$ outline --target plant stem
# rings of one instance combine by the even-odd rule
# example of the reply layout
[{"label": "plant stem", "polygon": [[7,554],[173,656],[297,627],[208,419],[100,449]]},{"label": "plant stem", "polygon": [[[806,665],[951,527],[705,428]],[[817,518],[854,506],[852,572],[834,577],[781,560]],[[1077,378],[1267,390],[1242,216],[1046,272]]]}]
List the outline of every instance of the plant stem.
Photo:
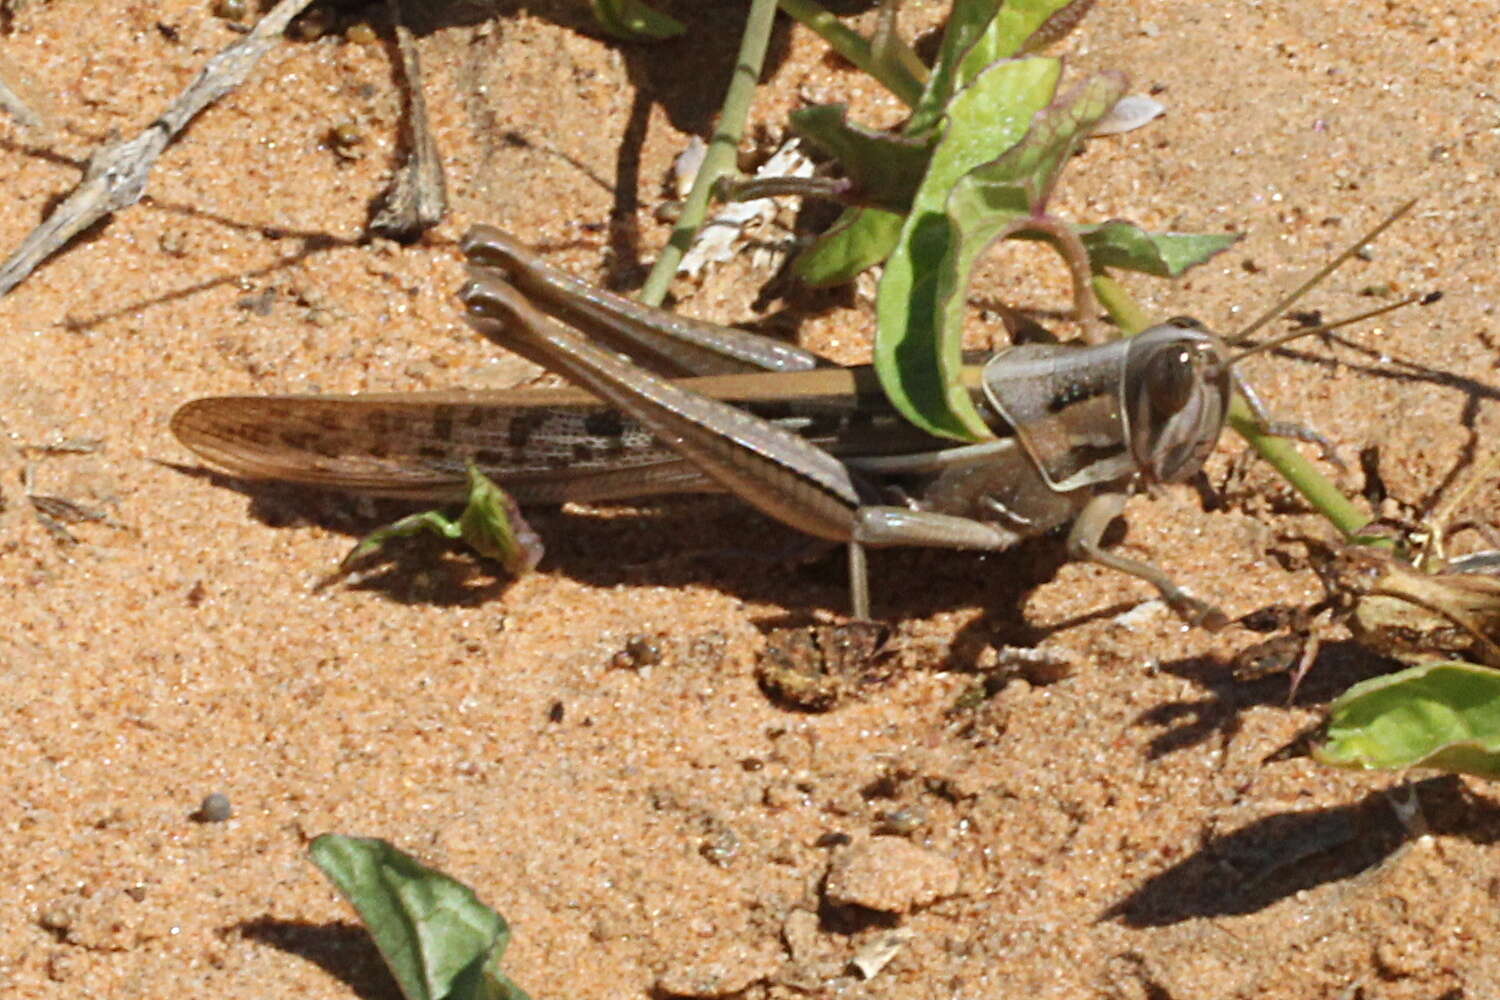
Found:
[{"label": "plant stem", "polygon": [[1312,463],[1300,454],[1289,439],[1264,433],[1257,425],[1244,400],[1236,394],[1231,405],[1228,422],[1249,444],[1268,463],[1320,513],[1326,518],[1348,539],[1353,539],[1371,520],[1369,516],[1340,492]]},{"label": "plant stem", "polygon": [[1045,213],[1031,216],[1023,225],[1032,232],[1046,235],[1051,239],[1068,268],[1072,286],[1074,306],[1079,322],[1085,324],[1091,323],[1098,319],[1099,305],[1091,276],[1088,251],[1074,228],[1066,222],[1054,216]]},{"label": "plant stem", "polygon": [[1150,318],[1118,281],[1106,274],[1098,273],[1093,276],[1092,285],[1099,303],[1120,328],[1125,336],[1133,336],[1150,326]]},{"label": "plant stem", "polygon": [[[1370,520],[1369,516],[1349,500],[1309,461],[1300,454],[1289,440],[1264,433],[1257,425],[1244,400],[1237,395],[1232,400],[1227,421],[1250,445],[1269,464],[1348,539],[1353,539]],[[1122,285],[1107,275],[1100,274],[1093,277],[1093,286],[1100,303],[1128,336],[1138,333],[1149,325],[1149,318]]]},{"label": "plant stem", "polygon": [[849,204],[851,185],[847,179],[819,177],[749,177],[737,179],[725,177],[721,180],[716,189],[716,195],[723,201],[747,201],[779,196],[797,196],[805,198],[820,198]]},{"label": "plant stem", "polygon": [[838,19],[814,0],[779,0],[779,6],[786,13],[820,36],[837,53],[856,67],[872,76],[909,107],[914,107],[922,95],[923,85],[910,71],[892,61],[884,61],[877,58],[870,43],[857,33],[843,25]]},{"label": "plant stem", "polygon": [[735,169],[736,152],[743,135],[751,101],[761,72],[777,5],[776,0],[752,0],[733,75],[720,112],[718,126],[669,241],[657,259],[639,295],[641,301],[653,306],[660,305],[684,255],[690,246],[705,216],[710,196],[718,179]]}]

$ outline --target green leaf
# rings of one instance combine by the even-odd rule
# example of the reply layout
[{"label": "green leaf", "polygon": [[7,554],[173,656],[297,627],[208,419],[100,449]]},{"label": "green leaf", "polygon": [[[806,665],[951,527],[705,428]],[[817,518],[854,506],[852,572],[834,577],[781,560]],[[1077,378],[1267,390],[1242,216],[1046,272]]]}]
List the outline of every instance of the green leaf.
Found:
[{"label": "green leaf", "polygon": [[[1030,47],[1037,47],[1067,32],[1055,33],[1058,25],[1076,23],[1093,0],[955,0],[928,82],[901,136],[929,146],[957,87],[969,84],[987,65]],[[847,210],[834,225],[797,259],[793,269],[804,282],[817,288],[849,281],[862,271],[889,258],[899,239],[901,220],[890,215],[889,207],[906,211],[906,206],[885,202],[882,208],[862,207]]]},{"label": "green leaf", "polygon": [[992,62],[1024,53],[1034,53],[1059,40],[1074,28],[1093,5],[1094,0],[1006,0],[979,38],[962,56],[958,73],[960,81],[967,83]]},{"label": "green leaf", "polygon": [[955,91],[970,84],[989,64],[1027,52],[1034,52],[1067,33],[1086,12],[1094,0],[955,0],[929,80],[907,128],[908,134],[919,134],[936,126]]},{"label": "green leaf", "polygon": [[960,382],[963,296],[973,262],[992,239],[1031,223],[1031,206],[1044,200],[1070,148],[1086,131],[1086,114],[1105,99],[1099,86],[1043,116],[1055,92],[1061,65],[1054,59],[1032,57],[995,63],[955,97],[948,110],[947,127],[882,278],[877,299],[876,368],[887,395],[909,420],[934,434],[970,441],[992,436]]},{"label": "green leaf", "polygon": [[906,212],[928,166],[932,143],[871,129],[849,122],[843,104],[802,108],[790,115],[790,125],[794,131],[840,163],[853,186],[851,197],[855,202],[897,212]]},{"label": "green leaf", "polygon": [[426,867],[382,840],[329,834],[315,838],[308,850],[312,861],[355,908],[407,1000],[527,1000],[527,996],[500,971],[500,962],[509,939],[509,927],[501,916],[478,900],[473,891],[450,877]]},{"label": "green leaf", "polygon": [[1500,670],[1459,662],[1446,662],[1419,666],[1356,684],[1331,704],[1325,742],[1313,749],[1313,757],[1328,765],[1356,769],[1425,767],[1500,779]]},{"label": "green leaf", "polygon": [[1125,80],[1119,73],[1105,72],[1089,78],[1034,116],[1023,139],[995,160],[981,164],[955,181],[949,199],[949,212],[959,223],[972,224],[976,235],[993,222],[984,218],[993,211],[1008,212],[1016,208],[1036,216],[1042,213],[1064,165],[1097,122],[1125,90]]},{"label": "green leaf", "polygon": [[1080,226],[1077,231],[1088,252],[1093,269],[1114,268],[1137,271],[1160,277],[1175,277],[1192,267],[1204,262],[1231,246],[1241,238],[1239,234],[1211,234],[1151,233],[1140,229],[1131,223],[1117,220],[1095,225]]},{"label": "green leaf", "polygon": [[464,510],[455,521],[439,510],[430,510],[411,515],[378,529],[362,538],[344,558],[341,565],[346,569],[358,560],[379,549],[392,539],[430,532],[450,540],[463,540],[480,555],[499,561],[509,573],[518,577],[534,568],[544,553],[544,545],[523,517],[516,502],[470,462],[468,466],[469,493]]},{"label": "green leaf", "polygon": [[853,280],[860,272],[885,260],[897,245],[905,218],[900,214],[876,208],[853,207],[846,210],[825,233],[796,259],[792,269],[802,281],[815,288],[840,284]]},{"label": "green leaf", "polygon": [[[901,216],[886,209],[862,206],[847,209],[833,225],[797,258],[792,268],[801,280],[813,287],[826,287],[851,281],[861,272],[886,260],[897,246],[904,221]],[[954,91],[959,59],[981,35],[1004,0],[955,0],[932,72],[910,118],[902,130],[902,136],[928,144]]]},{"label": "green leaf", "polygon": [[905,52],[897,59],[889,59],[890,52],[876,52],[876,46],[855,31],[845,26],[831,13],[815,0],[778,0],[777,8],[817,34],[838,54],[885,86],[906,105],[914,107],[921,93],[926,72],[912,54],[911,58],[923,72],[914,75]]},{"label": "green leaf", "polygon": [[934,129],[941,121],[944,112],[956,89],[971,81],[975,73],[964,79],[959,78],[959,66],[964,56],[981,38],[1001,7],[1004,0],[954,0],[934,64],[926,86],[904,130],[907,135],[920,135]]},{"label": "green leaf", "polygon": [[686,29],[682,23],[639,0],[589,0],[596,22],[606,31],[618,38],[628,41],[661,40],[681,35]]}]

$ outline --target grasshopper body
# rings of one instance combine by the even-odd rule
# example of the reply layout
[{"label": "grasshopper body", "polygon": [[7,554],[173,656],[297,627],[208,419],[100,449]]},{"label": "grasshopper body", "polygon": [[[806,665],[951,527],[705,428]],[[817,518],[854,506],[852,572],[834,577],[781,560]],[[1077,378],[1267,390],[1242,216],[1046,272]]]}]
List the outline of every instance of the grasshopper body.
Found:
[{"label": "grasshopper body", "polygon": [[729,491],[797,530],[849,546],[853,611],[868,615],[864,547],[910,545],[999,551],[1070,522],[1069,552],[1148,580],[1185,619],[1213,626],[1224,623],[1221,613],[1183,592],[1160,569],[1102,550],[1099,539],[1134,488],[1184,480],[1198,470],[1220,436],[1234,384],[1229,345],[1191,319],[1172,320],[1129,340],[1095,346],[1033,345],[1012,348],[966,369],[963,378],[996,438],[974,445],[935,438],[905,422],[886,402],[869,368],[840,368],[799,349],[748,333],[689,320],[590,287],[553,268],[498,229],[480,226],[464,240],[471,278],[459,293],[471,325],[489,338],[567,377],[578,389],[339,396],[223,397],[190,401],[171,420],[175,435],[202,457],[239,475],[388,496],[445,500],[462,498],[468,462],[498,481],[521,504],[612,499],[673,492]]}]

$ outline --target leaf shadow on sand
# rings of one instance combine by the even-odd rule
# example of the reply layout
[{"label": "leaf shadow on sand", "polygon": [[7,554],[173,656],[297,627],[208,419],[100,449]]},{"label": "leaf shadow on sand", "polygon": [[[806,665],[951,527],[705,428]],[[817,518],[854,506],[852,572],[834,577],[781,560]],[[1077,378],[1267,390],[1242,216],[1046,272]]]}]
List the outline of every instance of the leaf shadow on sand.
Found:
[{"label": "leaf shadow on sand", "polygon": [[[1216,658],[1195,657],[1161,663],[1159,670],[1188,680],[1199,687],[1202,694],[1157,704],[1138,714],[1136,724],[1162,730],[1149,743],[1148,758],[1155,760],[1214,739],[1227,743],[1239,733],[1244,712],[1253,707],[1287,708],[1290,673],[1280,673],[1256,680],[1236,679],[1231,664]],[[1324,704],[1357,682],[1398,669],[1399,665],[1350,641],[1323,642],[1295,698],[1298,704]]]},{"label": "leaf shadow on sand", "polygon": [[[1101,916],[1134,927],[1159,927],[1195,919],[1251,914],[1302,891],[1359,876],[1393,855],[1412,836],[1398,818],[1386,791],[1376,791],[1353,803],[1335,807],[1270,815],[1229,833],[1209,835],[1193,855],[1149,879]],[[1460,778],[1444,776],[1410,784],[1429,833],[1490,845],[1500,839],[1500,804],[1470,795]]]},{"label": "leaf shadow on sand", "polygon": [[403,1000],[400,988],[390,973],[366,929],[355,923],[319,923],[262,917],[233,925],[227,930],[250,940],[305,959],[346,985],[360,1000]]}]

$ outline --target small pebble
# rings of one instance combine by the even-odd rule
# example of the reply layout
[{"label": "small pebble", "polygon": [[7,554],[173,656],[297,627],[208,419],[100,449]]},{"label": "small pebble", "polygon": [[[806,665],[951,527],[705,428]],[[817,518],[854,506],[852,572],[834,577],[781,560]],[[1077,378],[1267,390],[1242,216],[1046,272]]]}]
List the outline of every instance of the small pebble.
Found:
[{"label": "small pebble", "polygon": [[243,21],[249,13],[249,6],[247,0],[216,0],[213,9],[214,15],[222,19],[236,22]]},{"label": "small pebble", "polygon": [[659,642],[651,636],[637,633],[628,637],[621,649],[612,656],[610,663],[611,669],[621,669],[642,670],[658,664],[662,661],[662,650]]},{"label": "small pebble", "polygon": [[193,818],[202,823],[217,823],[226,821],[232,817],[232,806],[228,797],[221,793],[212,793],[204,797]]},{"label": "small pebble", "polygon": [[920,847],[901,837],[877,836],[839,851],[834,857],[825,885],[824,896],[834,906],[856,905],[881,912],[903,914],[956,893],[959,885],[959,872],[954,862],[938,852]]},{"label": "small pebble", "polygon": [[361,22],[352,25],[346,30],[345,35],[346,40],[352,43],[362,45],[372,45],[379,39],[376,33],[368,23]]},{"label": "small pebble", "polygon": [[332,25],[330,12],[325,7],[315,6],[305,12],[294,21],[289,30],[293,37],[305,42],[314,41],[328,33]]},{"label": "small pebble", "polygon": [[358,145],[364,141],[364,135],[357,123],[349,119],[342,119],[334,124],[331,130],[331,138],[337,145],[344,146]]},{"label": "small pebble", "polygon": [[37,915],[37,922],[40,927],[59,936],[65,936],[77,920],[77,904],[73,901],[60,898],[49,902],[41,907]]},{"label": "small pebble", "polygon": [[733,860],[738,851],[739,841],[734,831],[726,827],[716,830],[701,843],[699,849],[700,855],[713,864],[719,867],[725,867]]}]

